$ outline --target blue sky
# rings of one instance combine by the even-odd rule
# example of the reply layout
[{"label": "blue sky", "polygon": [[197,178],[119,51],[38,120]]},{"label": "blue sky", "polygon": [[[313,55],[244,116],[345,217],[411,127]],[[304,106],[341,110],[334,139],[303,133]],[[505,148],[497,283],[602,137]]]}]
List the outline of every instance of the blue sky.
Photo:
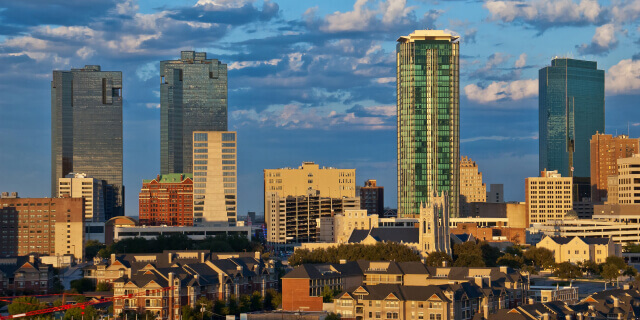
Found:
[{"label": "blue sky", "polygon": [[477,161],[487,183],[505,183],[506,200],[524,200],[524,178],[538,173],[537,71],[556,56],[595,60],[606,73],[606,133],[626,133],[628,126],[632,137],[640,137],[640,1],[551,0],[515,1],[477,1],[333,0],[317,2],[298,0],[178,0],[62,0],[0,1],[0,191],[18,191],[24,198],[49,196],[50,162],[50,82],[53,70],[99,64],[103,69],[123,71],[124,121],[124,173],[127,215],[137,215],[137,196],[143,179],[155,177],[159,170],[159,60],[178,58],[180,50],[201,50],[229,65],[229,129],[239,131],[239,213],[262,212],[262,169],[299,166],[302,161],[313,161],[325,166],[356,169],[358,185],[373,178],[386,188],[385,204],[396,206],[395,39],[416,29],[445,29],[461,36],[461,153]]}]

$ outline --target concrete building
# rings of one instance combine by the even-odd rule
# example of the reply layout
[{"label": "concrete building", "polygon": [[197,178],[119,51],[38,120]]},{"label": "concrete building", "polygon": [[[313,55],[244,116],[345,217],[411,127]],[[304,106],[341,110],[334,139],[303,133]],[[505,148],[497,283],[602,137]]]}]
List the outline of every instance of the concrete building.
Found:
[{"label": "concrete building", "polygon": [[178,173],[192,173],[193,131],[226,131],[228,118],[227,101],[227,66],[216,59],[207,59],[206,52],[182,51],[180,60],[168,60],[160,62],[160,101],[161,123],[160,140],[161,138],[160,154],[161,174]]},{"label": "concrete building", "polygon": [[397,72],[397,136],[398,216],[411,215],[418,215],[423,204],[428,202],[433,192],[447,192],[449,196],[450,215],[459,216],[460,175],[459,126],[460,105],[459,74],[459,37],[440,30],[417,30],[407,36],[398,37],[396,48]]},{"label": "concrete building", "polygon": [[366,209],[368,214],[375,214],[381,216],[384,214],[384,187],[380,186],[377,186],[377,180],[369,180],[365,181],[364,186],[359,188],[359,195],[360,197],[361,209]]},{"label": "concrete building", "polygon": [[486,202],[489,203],[503,203],[504,201],[504,185],[502,184],[490,184],[489,186],[489,190],[487,191]]},{"label": "concrete building", "polygon": [[525,179],[526,188],[525,193],[528,217],[528,223],[543,223],[549,220],[558,219],[563,219],[566,213],[572,209],[573,196],[572,191],[572,179],[568,177],[563,177],[556,171],[551,171],[543,170],[540,177],[530,177]]},{"label": "concrete building", "polygon": [[630,138],[626,135],[621,135],[614,137],[608,134],[597,133],[591,137],[590,146],[590,157],[591,185],[592,189],[591,194],[591,200],[594,202],[603,202],[607,199],[608,177],[618,175],[617,159],[631,157],[640,152],[640,139],[636,138]]},{"label": "concrete building", "polygon": [[105,222],[105,206],[104,181],[92,178],[83,173],[71,173],[64,177],[59,179],[58,193],[57,197],[63,197],[84,198],[85,208],[85,220],[88,222]]},{"label": "concrete building", "polygon": [[193,240],[203,240],[207,237],[214,237],[220,235],[236,235],[246,237],[249,241],[252,238],[251,227],[242,225],[230,226],[219,226],[206,225],[202,226],[117,226],[113,228],[113,241],[118,241],[124,239],[139,237],[149,240],[153,239],[161,235],[167,236],[177,234],[183,234]]},{"label": "concrete building", "polygon": [[345,210],[344,214],[336,214],[333,218],[333,223],[331,226],[334,231],[334,236],[331,242],[340,243],[347,243],[353,230],[369,230],[372,228],[379,226],[379,215],[368,215],[366,210]]},{"label": "concrete building", "polygon": [[544,236],[540,242],[535,245],[539,248],[545,248],[554,252],[556,263],[569,262],[575,264],[579,262],[592,261],[599,264],[605,262],[606,258],[610,256],[616,256],[621,257],[621,253],[620,246],[615,244],[611,238],[600,238],[572,237]]},{"label": "concrete building", "polygon": [[482,173],[479,171],[477,163],[464,155],[460,162],[460,216],[468,216],[470,213],[470,208],[469,204],[473,202],[486,202],[487,194],[486,186],[482,181]]},{"label": "concrete building", "polygon": [[193,226],[193,174],[175,173],[177,174],[169,174],[159,175],[154,179],[142,181],[142,188],[139,195],[139,223],[142,225],[155,226],[167,225],[165,226]]},{"label": "concrete building", "polygon": [[0,228],[3,232],[3,241],[0,241],[0,250],[3,256],[23,256],[35,253],[46,255],[57,255],[72,254],[81,261],[84,257],[84,198],[0,198],[0,214],[3,218],[0,222]]},{"label": "concrete building", "polygon": [[[509,202],[507,203],[474,203],[470,204],[471,208],[471,213],[469,218],[473,219],[496,218],[504,218],[506,222],[503,226],[514,228],[528,228],[527,220],[528,220],[527,206],[525,202]],[[458,221],[462,219],[452,219],[452,221]]]},{"label": "concrete building", "polygon": [[84,173],[89,177],[105,181],[105,216],[102,221],[124,214],[123,157],[123,126],[122,72],[118,71],[102,71],[99,65],[88,65],[83,68],[66,71],[54,70],[51,85],[51,197],[58,197],[59,179],[73,172]]},{"label": "concrete building", "polygon": [[193,206],[194,224],[227,224],[232,226],[236,224],[237,219],[237,132],[219,131],[193,131],[193,138],[194,205]]},{"label": "concrete building", "polygon": [[328,167],[322,167],[312,162],[304,162],[297,168],[264,169],[265,201],[265,213],[269,206],[266,200],[270,195],[276,193],[279,197],[296,196],[306,196],[308,190],[318,190],[322,196],[335,198],[346,197],[355,197],[355,180],[356,176],[355,169],[339,169]]},{"label": "concrete building", "polygon": [[619,181],[618,180],[618,175],[616,174],[616,175],[607,177],[607,200],[604,202],[607,204],[617,204],[619,203],[618,194],[619,193],[618,186]]},{"label": "concrete building", "polygon": [[640,204],[640,154],[634,154],[632,157],[617,159],[618,169],[618,184],[617,188],[618,192],[617,196],[619,204]]},{"label": "concrete building", "polygon": [[[636,223],[621,222],[593,219],[566,219],[564,220],[555,220],[544,223],[533,224],[528,230],[532,237],[528,243],[533,244],[539,239],[536,235],[560,236],[565,237],[600,238],[611,238],[616,244],[636,243],[640,243],[640,224]],[[597,218],[596,213],[593,218]]]}]

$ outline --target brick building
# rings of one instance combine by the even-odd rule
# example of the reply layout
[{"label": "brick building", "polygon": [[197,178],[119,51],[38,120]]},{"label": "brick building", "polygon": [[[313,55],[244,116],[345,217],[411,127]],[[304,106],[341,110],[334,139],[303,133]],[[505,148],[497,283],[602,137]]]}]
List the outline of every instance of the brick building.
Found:
[{"label": "brick building", "polygon": [[640,139],[637,138],[633,139],[626,135],[620,135],[615,137],[607,134],[597,133],[591,137],[590,146],[591,197],[592,202],[603,202],[607,197],[608,177],[618,175],[617,159],[627,158],[639,152],[639,143]]},{"label": "brick building", "polygon": [[450,233],[458,235],[463,234],[471,234],[477,240],[491,242],[503,242],[507,241],[512,242],[515,244],[526,244],[526,228],[515,228],[503,226],[480,226],[476,223],[457,223],[456,227],[450,228]]},{"label": "brick building", "polygon": [[177,173],[171,174],[158,175],[156,179],[148,180],[143,180],[143,185],[139,197],[139,221],[140,225],[148,225],[155,226],[159,225],[176,226],[193,226],[193,178],[192,174]]},{"label": "brick building", "polygon": [[377,186],[377,180],[368,180],[364,182],[364,186],[359,188],[359,192],[361,209],[366,209],[368,215],[376,214],[380,216],[384,214],[384,186]]},{"label": "brick building", "polygon": [[33,294],[48,294],[52,288],[54,275],[52,267],[47,264],[43,264],[33,255],[27,256],[19,256],[0,258],[0,295],[7,296]]}]

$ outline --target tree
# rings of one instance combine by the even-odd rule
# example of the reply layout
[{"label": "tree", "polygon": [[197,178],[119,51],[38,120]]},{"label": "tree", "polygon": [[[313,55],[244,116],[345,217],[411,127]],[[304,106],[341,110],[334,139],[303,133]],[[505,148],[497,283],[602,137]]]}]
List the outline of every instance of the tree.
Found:
[{"label": "tree", "polygon": [[461,244],[455,244],[453,252],[454,254],[454,266],[459,267],[484,267],[485,265],[483,258],[482,250],[480,246],[473,242],[465,242]]},{"label": "tree", "polygon": [[71,289],[75,289],[77,293],[82,293],[95,290],[95,287],[92,280],[87,278],[80,278],[82,279],[72,280],[70,283]]},{"label": "tree", "polygon": [[497,259],[497,265],[502,266],[506,266],[515,269],[521,269],[524,264],[524,260],[521,256],[517,256],[510,253],[507,253]]},{"label": "tree", "polygon": [[453,259],[447,254],[443,252],[436,251],[429,253],[426,259],[426,265],[428,266],[437,267],[441,267],[446,263],[447,266],[452,266],[453,264]]},{"label": "tree", "polygon": [[223,308],[223,313],[227,315],[235,315],[239,313],[238,307],[238,303],[237,299],[235,295],[230,295],[229,299],[225,308]]},{"label": "tree", "polygon": [[549,250],[545,248],[532,247],[525,251],[523,255],[526,263],[534,266],[541,269],[552,269],[555,264],[555,257],[553,251]]},{"label": "tree", "polygon": [[514,246],[510,246],[504,249],[505,254],[510,254],[516,256],[522,257],[524,253],[521,246],[515,245]]},{"label": "tree", "polygon": [[341,316],[340,315],[333,312],[329,312],[327,316],[326,315],[325,320],[340,320],[341,318]]},{"label": "tree", "polygon": [[251,296],[250,307],[250,311],[257,311],[262,310],[262,296],[259,291],[255,291]]},{"label": "tree", "polygon": [[338,263],[343,259],[350,261],[363,259],[368,260],[383,260],[400,262],[411,261],[420,261],[420,256],[411,249],[405,245],[393,242],[385,243],[379,242],[374,245],[354,244],[342,244],[332,247],[316,249],[312,251],[305,249],[295,250],[288,260],[291,266],[295,266],[306,263]]},{"label": "tree", "polygon": [[267,290],[266,290],[264,299],[263,304],[263,309],[268,311],[276,309],[280,305],[278,304],[280,303],[275,301],[276,298],[279,293],[274,289],[269,289]]},{"label": "tree", "polygon": [[556,265],[556,267],[554,271],[554,275],[557,277],[565,279],[573,279],[578,278],[583,276],[582,272],[578,266],[574,265],[569,262],[563,262],[561,263]]},{"label": "tree", "polygon": [[640,244],[632,243],[628,243],[623,247],[624,252],[633,253],[640,253]]},{"label": "tree", "polygon": [[615,279],[616,279],[621,275],[617,266],[613,264],[606,264],[606,262],[602,268],[601,276],[606,280],[610,282],[611,282]]},{"label": "tree", "polygon": [[601,269],[599,265],[593,261],[591,260],[585,260],[581,265],[581,270],[586,273],[592,275],[599,275],[601,271]]},{"label": "tree", "polygon": [[491,246],[488,242],[484,241],[480,243],[480,247],[482,252],[482,258],[483,260],[485,265],[491,267],[495,267],[496,265],[497,260],[502,256],[502,254],[499,248],[492,246]]},{"label": "tree", "polygon": [[96,291],[112,291],[112,287],[109,283],[105,282],[98,282],[97,286],[96,287]]},{"label": "tree", "polygon": [[328,303],[333,302],[333,300],[334,296],[341,292],[338,290],[333,290],[328,286],[324,286],[321,296],[323,297],[323,301],[324,303]]},{"label": "tree", "polygon": [[93,260],[93,258],[97,256],[100,250],[106,248],[106,246],[98,241],[99,240],[88,240],[85,244],[85,258],[88,260]]},{"label": "tree", "polygon": [[627,265],[627,266],[623,273],[624,276],[635,277],[638,273],[636,269],[634,267]]},{"label": "tree", "polygon": [[[182,306],[181,309],[182,320],[197,320],[195,311],[188,305],[184,305],[186,306]],[[128,317],[128,318],[132,319],[136,319],[134,318]]]},{"label": "tree", "polygon": [[626,269],[627,265],[623,258],[615,256],[610,256],[608,257],[607,257],[604,263],[605,264],[611,264],[616,266],[619,270]]},{"label": "tree", "polygon": [[90,306],[85,306],[84,309],[80,308],[76,308],[68,309],[65,313],[63,319],[64,320],[68,320],[75,319],[79,320],[84,318],[85,319],[95,319],[98,315],[97,311],[93,306],[89,305]]},{"label": "tree", "polygon": [[[25,297],[21,297],[13,299],[11,304],[9,304],[8,308],[9,314],[13,315],[41,309],[45,308],[46,304],[42,303],[34,297],[27,296]],[[26,317],[25,320],[29,319],[33,319],[36,317]],[[44,318],[48,319],[53,318],[49,315]],[[42,318],[42,316],[37,316],[38,318]]]}]

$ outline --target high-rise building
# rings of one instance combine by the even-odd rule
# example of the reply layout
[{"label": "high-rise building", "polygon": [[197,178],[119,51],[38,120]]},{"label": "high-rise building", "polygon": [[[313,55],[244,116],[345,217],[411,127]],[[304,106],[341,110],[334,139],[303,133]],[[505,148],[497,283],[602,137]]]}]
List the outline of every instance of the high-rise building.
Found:
[{"label": "high-rise building", "polygon": [[489,203],[503,203],[504,201],[504,185],[502,184],[490,184],[489,186],[489,190],[487,191],[486,202]]},{"label": "high-rise building", "polygon": [[573,199],[572,188],[572,178],[568,177],[562,177],[556,170],[552,171],[542,170],[540,177],[530,177],[525,179],[525,192],[528,220],[527,225],[535,223],[544,223],[548,220],[559,220],[563,219],[567,212],[572,210]]},{"label": "high-rise building", "polygon": [[482,174],[479,170],[478,166],[475,161],[465,156],[462,156],[460,164],[460,216],[469,216],[470,212],[469,204],[473,202],[486,202],[487,191],[486,190],[486,184],[482,182]]},{"label": "high-rise building", "polygon": [[207,59],[205,52],[182,51],[180,60],[160,61],[161,133],[161,173],[192,173],[192,135],[194,131],[227,131],[227,66],[216,59]]},{"label": "high-rise building", "polygon": [[105,219],[124,214],[123,157],[123,137],[122,116],[123,112],[122,87],[122,73],[118,71],[102,71],[99,65],[88,65],[83,68],[66,71],[53,71],[53,79],[51,83],[51,119],[52,123],[51,164],[51,197],[57,197],[59,180],[72,172],[81,172],[92,178],[105,181],[104,191],[105,205]]},{"label": "high-rise building", "polygon": [[[605,126],[605,120],[604,70],[597,70],[597,62],[562,58],[556,58],[551,61],[551,65],[539,70],[539,170],[556,170],[564,177],[575,177],[586,178],[590,176],[590,138],[598,132],[604,132]],[[578,198],[585,196],[581,190],[576,190],[581,194]],[[585,188],[587,198],[590,190]]]},{"label": "high-rise building", "polygon": [[22,198],[16,197],[10,198],[0,197],[0,214],[3,218],[0,222],[0,230],[7,231],[6,236],[1,242],[0,249],[3,255],[27,255],[33,253],[38,253],[44,255],[58,255],[73,254],[75,258],[84,259],[84,233],[85,229],[84,208],[84,198]]},{"label": "high-rise building", "polygon": [[193,212],[195,224],[222,224],[235,225],[237,221],[237,136],[236,132],[218,131],[193,131],[193,151],[194,201]]},{"label": "high-rise building", "polygon": [[60,178],[59,181],[58,197],[65,197],[84,198],[85,212],[85,220],[88,222],[105,222],[105,216],[104,183],[104,181],[92,178],[83,173],[70,173],[64,178]]},{"label": "high-rise building", "polygon": [[367,214],[376,214],[382,216],[384,213],[384,186],[377,186],[377,180],[369,180],[365,181],[364,186],[359,188],[359,192],[361,209],[365,209],[367,212]]},{"label": "high-rise building", "polygon": [[166,174],[164,175],[158,175],[156,179],[148,180],[143,180],[143,184],[139,197],[139,221],[140,225],[156,226],[162,225],[171,226],[193,226],[193,174]]},{"label": "high-rise building", "polygon": [[448,34],[440,30],[416,30],[408,36],[399,37],[396,49],[397,61],[397,124],[398,216],[418,216],[421,203],[428,203],[434,191],[441,193],[445,190],[449,196],[450,214],[457,217],[459,213],[459,158],[459,37]]},{"label": "high-rise building", "polygon": [[597,133],[592,136],[590,143],[591,177],[591,198],[592,202],[603,202],[607,195],[607,190],[608,186],[607,181],[609,176],[614,176],[618,174],[617,163],[618,159],[631,157],[639,152],[640,143],[640,139],[636,138],[630,138],[625,135],[620,135],[615,137],[607,134]]},{"label": "high-rise building", "polygon": [[635,154],[630,157],[617,159],[618,174],[617,178],[618,182],[617,189],[617,194],[618,204],[640,204],[640,178],[640,154]]}]

